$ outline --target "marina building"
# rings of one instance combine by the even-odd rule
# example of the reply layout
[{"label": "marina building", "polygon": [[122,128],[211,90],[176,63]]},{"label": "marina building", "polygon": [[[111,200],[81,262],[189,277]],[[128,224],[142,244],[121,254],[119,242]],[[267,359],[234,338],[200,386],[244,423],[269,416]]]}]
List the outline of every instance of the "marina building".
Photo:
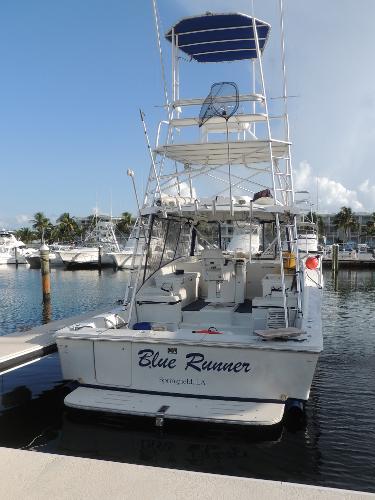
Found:
[{"label": "marina building", "polygon": [[[353,229],[349,229],[349,241],[356,243],[366,243],[371,246],[375,246],[375,221],[371,213],[367,212],[356,212],[353,214],[356,225]],[[338,227],[334,222],[337,212],[335,213],[321,213],[319,214],[322,219],[324,227],[324,235],[326,238],[326,243],[331,244],[337,242],[346,240],[344,229]],[[369,226],[373,225],[373,231],[369,230]]]}]

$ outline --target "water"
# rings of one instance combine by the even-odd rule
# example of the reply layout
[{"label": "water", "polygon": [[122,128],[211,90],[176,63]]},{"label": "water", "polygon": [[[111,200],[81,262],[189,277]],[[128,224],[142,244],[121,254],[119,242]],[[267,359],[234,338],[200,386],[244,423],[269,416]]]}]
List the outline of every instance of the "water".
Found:
[{"label": "water", "polygon": [[[2,410],[0,414],[0,445],[5,446],[157,466],[353,489],[375,492],[375,381],[373,373],[375,362],[375,271],[340,271],[337,281],[332,281],[330,273],[326,272],[326,286],[324,294],[323,317],[325,348],[320,358],[307,409],[307,423],[298,430],[281,426],[266,433],[254,430],[191,424],[167,425],[163,431],[156,430],[148,420],[130,420],[98,422],[94,419],[68,417],[63,408],[63,397],[71,388],[62,382],[57,355],[52,355],[34,364],[0,377],[2,393]],[[54,270],[52,276],[53,297],[52,318],[57,318],[113,303],[122,296],[127,276],[124,272],[70,271]],[[40,304],[40,272],[21,268],[17,270],[13,268],[0,268],[0,331],[4,333],[25,328],[40,323],[46,319]]]},{"label": "water", "polygon": [[0,335],[16,331],[27,330],[50,319],[54,320],[83,313],[104,306],[113,306],[117,300],[123,298],[127,279],[129,273],[105,268],[100,272],[93,270],[78,270],[72,271],[61,268],[51,269],[51,278],[52,302],[50,308],[42,308],[41,271],[36,269],[29,269],[24,266],[0,266]]}]

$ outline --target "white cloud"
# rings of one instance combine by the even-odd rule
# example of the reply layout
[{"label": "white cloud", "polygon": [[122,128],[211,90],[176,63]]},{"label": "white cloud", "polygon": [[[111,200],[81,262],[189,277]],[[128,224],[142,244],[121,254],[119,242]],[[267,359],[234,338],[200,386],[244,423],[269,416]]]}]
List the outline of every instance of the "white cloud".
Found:
[{"label": "white cloud", "polygon": [[2,216],[0,220],[0,228],[9,229],[17,229],[24,226],[30,226],[30,221],[32,218],[32,216],[24,214],[17,214],[19,215],[11,216]]},{"label": "white cloud", "polygon": [[32,218],[30,215],[22,214],[20,214],[15,216],[15,219],[18,224],[25,224],[29,223]]},{"label": "white cloud", "polygon": [[357,189],[350,189],[346,187],[340,182],[333,180],[326,176],[314,176],[311,167],[308,162],[303,161],[295,171],[295,190],[308,190],[312,198],[311,201],[316,200],[317,190],[318,187],[319,211],[335,211],[344,206],[350,207],[356,211],[372,211],[375,207],[375,185],[371,185],[368,179],[362,182]]}]

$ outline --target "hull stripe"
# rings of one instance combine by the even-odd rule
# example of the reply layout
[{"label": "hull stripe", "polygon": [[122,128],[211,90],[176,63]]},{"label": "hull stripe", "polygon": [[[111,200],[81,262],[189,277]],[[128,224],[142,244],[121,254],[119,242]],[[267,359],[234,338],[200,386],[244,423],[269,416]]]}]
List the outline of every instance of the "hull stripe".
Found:
[{"label": "hull stripe", "polygon": [[112,386],[106,386],[90,384],[80,384],[81,387],[83,387],[101,390],[107,390],[120,392],[127,393],[133,393],[154,395],[174,397],[189,398],[198,399],[215,400],[228,401],[249,402],[266,403],[281,404],[285,404],[285,401],[280,399],[251,398],[232,397],[220,396],[197,395],[195,394],[187,394],[168,392],[150,391],[133,389],[116,387]]}]

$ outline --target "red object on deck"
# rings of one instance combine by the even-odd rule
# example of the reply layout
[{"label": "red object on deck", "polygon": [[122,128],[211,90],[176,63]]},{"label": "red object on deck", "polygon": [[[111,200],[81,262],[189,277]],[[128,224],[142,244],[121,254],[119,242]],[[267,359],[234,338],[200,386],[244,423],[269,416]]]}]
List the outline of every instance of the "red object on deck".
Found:
[{"label": "red object on deck", "polygon": [[319,265],[319,261],[317,257],[308,257],[306,260],[305,264],[308,269],[312,270],[316,269]]},{"label": "red object on deck", "polygon": [[207,329],[204,329],[192,331],[192,333],[209,334],[222,334],[225,332],[219,332],[215,327],[211,327]]}]

